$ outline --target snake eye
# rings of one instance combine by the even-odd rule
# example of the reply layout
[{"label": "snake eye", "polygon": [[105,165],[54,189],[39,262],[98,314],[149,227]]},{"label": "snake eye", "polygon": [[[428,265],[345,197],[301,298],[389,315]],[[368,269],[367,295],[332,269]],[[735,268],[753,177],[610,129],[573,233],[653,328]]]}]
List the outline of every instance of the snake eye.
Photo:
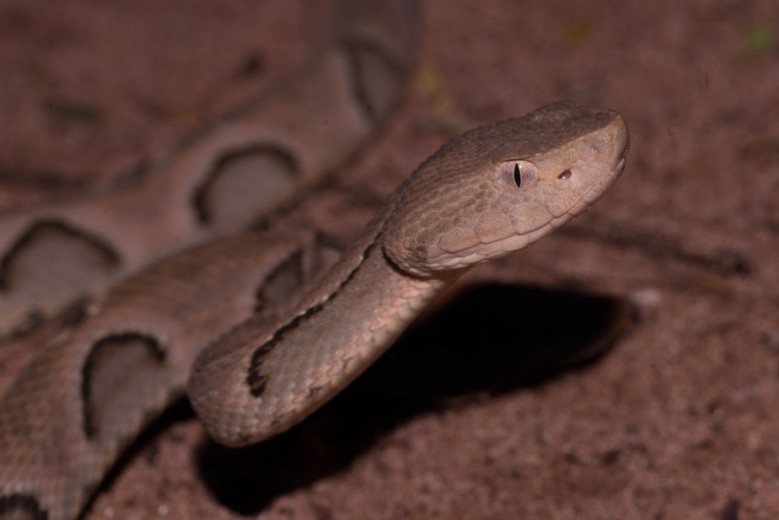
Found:
[{"label": "snake eye", "polygon": [[522,193],[533,186],[538,182],[539,174],[537,166],[529,161],[518,159],[512,160],[503,162],[498,169],[501,177],[501,182],[505,182],[506,186],[510,186],[509,190],[515,190],[520,187]]},{"label": "snake eye", "polygon": [[571,169],[567,169],[558,175],[558,179],[563,180],[567,180],[571,178],[572,174]]}]

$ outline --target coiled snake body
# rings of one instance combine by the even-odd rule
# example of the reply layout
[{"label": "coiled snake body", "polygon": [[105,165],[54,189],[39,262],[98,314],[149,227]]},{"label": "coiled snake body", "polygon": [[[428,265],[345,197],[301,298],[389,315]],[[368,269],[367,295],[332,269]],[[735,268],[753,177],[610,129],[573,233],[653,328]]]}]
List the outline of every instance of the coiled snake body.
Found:
[{"label": "coiled snake body", "polygon": [[[116,455],[161,407],[183,391],[189,373],[188,393],[208,432],[221,443],[240,445],[260,441],[299,422],[363,372],[387,347],[427,302],[471,266],[522,248],[589,208],[608,188],[623,170],[628,144],[627,128],[621,117],[611,110],[589,109],[560,102],[525,116],[474,129],[450,140],[415,171],[388,200],[359,237],[325,274],[306,281],[304,274],[315,270],[322,248],[313,234],[248,233],[214,241],[168,258],[120,283],[95,303],[87,319],[45,347],[0,403],[0,519],[68,519],[76,516]],[[216,138],[205,147],[213,152],[223,142]],[[362,27],[363,18],[355,17],[353,26]],[[291,287],[305,285],[288,298]],[[301,164],[316,164],[318,159],[305,159]]]}]

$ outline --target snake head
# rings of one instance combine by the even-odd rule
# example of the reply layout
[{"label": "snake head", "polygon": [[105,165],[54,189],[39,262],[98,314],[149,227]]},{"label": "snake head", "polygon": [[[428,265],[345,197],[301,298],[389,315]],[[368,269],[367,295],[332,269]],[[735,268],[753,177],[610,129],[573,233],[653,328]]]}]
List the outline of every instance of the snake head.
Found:
[{"label": "snake head", "polygon": [[506,120],[471,130],[451,139],[417,169],[399,190],[382,236],[384,253],[399,269],[417,276],[437,276],[521,249],[587,209],[612,185],[623,170],[629,145],[627,123],[613,110],[583,108],[567,101],[546,106],[524,117]]}]

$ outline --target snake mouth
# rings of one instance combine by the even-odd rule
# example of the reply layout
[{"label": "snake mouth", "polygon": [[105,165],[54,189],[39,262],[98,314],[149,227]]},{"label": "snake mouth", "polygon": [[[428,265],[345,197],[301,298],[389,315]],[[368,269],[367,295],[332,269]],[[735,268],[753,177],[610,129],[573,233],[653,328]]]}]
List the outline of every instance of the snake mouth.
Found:
[{"label": "snake mouth", "polygon": [[601,182],[595,185],[589,189],[582,198],[582,203],[569,211],[569,216],[577,216],[588,210],[595,202],[601,198],[616,181],[620,176],[625,166],[629,148],[626,144],[622,152],[618,157],[615,166],[604,178]]},{"label": "snake mouth", "polygon": [[[487,243],[481,242],[457,251],[447,251],[430,260],[440,265],[451,269],[464,267],[481,262],[487,259],[500,257],[523,248],[555,230],[573,218],[587,211],[608,189],[620,176],[626,163],[628,149],[626,145],[622,152],[617,158],[614,167],[605,175],[601,181],[593,185],[581,198],[579,203],[569,210],[555,217],[533,229],[521,234],[513,234]],[[485,251],[486,246],[490,251]]]}]

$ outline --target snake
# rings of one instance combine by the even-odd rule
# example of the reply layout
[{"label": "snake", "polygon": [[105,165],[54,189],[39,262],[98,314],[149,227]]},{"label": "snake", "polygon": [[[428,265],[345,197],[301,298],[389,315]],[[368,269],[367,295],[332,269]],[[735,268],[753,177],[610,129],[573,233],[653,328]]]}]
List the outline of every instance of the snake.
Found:
[{"label": "snake", "polygon": [[[237,447],[262,441],[299,423],[360,375],[437,295],[473,266],[526,247],[586,210],[606,192],[624,170],[629,144],[627,124],[617,112],[562,102],[548,105],[525,116],[478,127],[450,139],[417,168],[386,201],[360,235],[332,262],[327,238],[305,229],[286,232],[254,230],[212,239],[194,240],[188,249],[150,255],[154,264],[123,279],[92,302],[84,319],[47,342],[0,402],[0,520],[64,520],[78,517],[116,457],[161,408],[186,391],[207,432],[218,442]],[[74,290],[52,310],[73,299]]]},{"label": "snake", "polygon": [[304,187],[312,185],[342,164],[352,151],[372,136],[399,98],[412,60],[418,6],[412,0],[383,0],[369,4],[356,0],[339,0],[334,20],[316,51],[291,77],[174,146],[142,162],[117,183],[83,196],[0,213],[0,338],[14,336],[76,304],[86,302],[126,276],[152,262],[186,248],[247,227],[289,203]]}]

